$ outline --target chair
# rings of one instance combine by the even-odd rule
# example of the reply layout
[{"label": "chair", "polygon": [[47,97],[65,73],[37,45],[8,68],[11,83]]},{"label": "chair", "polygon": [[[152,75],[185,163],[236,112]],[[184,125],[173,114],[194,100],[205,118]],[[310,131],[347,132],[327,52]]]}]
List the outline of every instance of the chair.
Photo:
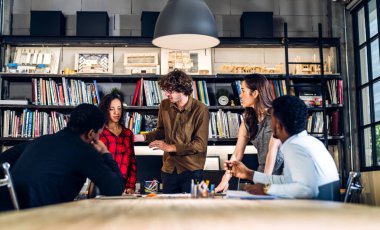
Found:
[{"label": "chair", "polygon": [[2,179],[0,179],[0,187],[5,186],[7,186],[9,191],[10,195],[13,205],[16,210],[19,210],[19,207],[15,191],[11,176],[9,171],[10,165],[8,162],[6,162],[2,164],[2,167],[4,171],[4,178]]},{"label": "chair", "polygon": [[344,199],[344,203],[352,202],[354,201],[353,197],[355,197],[357,199],[361,193],[362,189],[363,191],[363,187],[361,184],[359,180],[361,175],[360,172],[356,172],[352,171],[349,173],[349,177],[347,183],[346,191]]}]

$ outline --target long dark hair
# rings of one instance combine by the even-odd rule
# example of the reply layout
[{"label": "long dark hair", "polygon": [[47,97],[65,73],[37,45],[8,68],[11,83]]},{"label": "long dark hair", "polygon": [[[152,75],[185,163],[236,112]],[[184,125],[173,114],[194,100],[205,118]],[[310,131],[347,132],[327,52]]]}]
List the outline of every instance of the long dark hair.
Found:
[{"label": "long dark hair", "polygon": [[259,117],[264,116],[270,116],[270,110],[272,107],[272,102],[274,97],[272,89],[270,84],[266,77],[260,74],[251,74],[246,76],[245,76],[244,80],[247,87],[252,91],[258,90],[258,96],[256,99],[255,108],[249,107],[245,108],[244,116],[244,120],[248,128],[249,134],[250,139],[252,139],[256,136],[258,127],[258,121]]},{"label": "long dark hair", "polygon": [[119,122],[120,125],[124,126],[124,121],[125,123],[124,116],[124,105],[123,107],[124,99],[124,94],[120,91],[117,89],[113,89],[112,92],[104,96],[101,100],[98,107],[103,113],[106,119],[106,122],[105,122],[107,125],[110,119],[109,116],[109,111],[111,103],[114,99],[116,99],[120,100],[121,104],[121,109],[122,111],[121,116]]}]

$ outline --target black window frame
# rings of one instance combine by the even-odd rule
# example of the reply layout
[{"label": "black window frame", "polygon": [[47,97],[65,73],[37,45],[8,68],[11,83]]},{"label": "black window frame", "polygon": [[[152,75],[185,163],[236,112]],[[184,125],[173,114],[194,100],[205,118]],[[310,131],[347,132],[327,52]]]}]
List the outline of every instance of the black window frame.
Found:
[{"label": "black window frame", "polygon": [[[352,12],[354,39],[354,51],[356,67],[357,67],[355,71],[357,87],[356,94],[358,99],[357,106],[359,141],[359,153],[360,167],[361,171],[380,171],[380,158],[378,161],[377,157],[380,153],[376,153],[376,126],[380,126],[380,120],[376,122],[375,119],[374,91],[373,86],[380,81],[380,76],[373,76],[371,56],[372,56],[371,47],[371,43],[377,39],[379,43],[379,55],[380,53],[380,22],[379,24],[380,16],[380,0],[372,0],[376,2],[377,16],[377,33],[370,38],[369,17],[369,4],[370,0],[363,0]],[[363,97],[362,92],[367,86],[369,91],[370,113],[370,123],[364,125],[363,122],[364,118],[363,117],[362,101]],[[365,144],[365,136],[364,130],[371,127],[372,161],[372,165],[368,166],[366,165]],[[367,69],[368,79],[367,83],[361,84],[361,70],[362,68],[360,60],[360,50],[366,46]],[[358,12],[364,8],[365,30],[365,39],[363,43],[359,44]]]}]

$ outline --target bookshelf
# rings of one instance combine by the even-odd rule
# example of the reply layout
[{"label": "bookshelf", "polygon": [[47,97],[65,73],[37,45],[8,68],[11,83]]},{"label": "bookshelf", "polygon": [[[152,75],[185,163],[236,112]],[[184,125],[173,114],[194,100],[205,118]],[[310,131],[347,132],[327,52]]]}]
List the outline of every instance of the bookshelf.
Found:
[{"label": "bookshelf", "polygon": [[[22,114],[24,110],[49,114],[53,112],[64,115],[70,113],[77,103],[71,103],[70,99],[66,99],[63,81],[74,81],[83,82],[84,86],[89,88],[89,102],[96,104],[103,94],[115,87],[120,88],[125,93],[126,111],[131,114],[136,112],[142,115],[157,115],[158,105],[147,106],[145,93],[142,93],[141,103],[137,105],[132,104],[137,84],[139,80],[156,82],[163,72],[162,67],[171,65],[171,60],[167,60],[163,65],[161,59],[162,52],[159,48],[153,47],[149,38],[129,37],[58,37],[2,36],[1,41],[1,65],[3,70],[0,74],[0,95],[2,100],[15,99],[29,100],[29,105],[11,104],[0,104],[1,127],[0,146],[11,146],[20,142],[32,140],[35,135],[24,137],[19,134],[12,136],[4,134],[4,125],[16,127],[17,122],[5,122],[9,117]],[[236,90],[231,83],[243,80],[245,75],[255,72],[262,73],[270,80],[276,95],[293,94],[297,96],[301,96],[307,93],[302,87],[312,87],[317,88],[316,96],[318,105],[309,107],[311,127],[319,127],[317,132],[310,128],[311,134],[316,136],[328,146],[339,146],[335,153],[338,163],[343,161],[343,151],[344,131],[341,122],[334,126],[335,130],[332,134],[331,127],[332,119],[341,118],[344,105],[341,99],[341,88],[339,38],[288,38],[286,32],[284,38],[221,38],[221,44],[217,47],[209,50],[186,54],[181,54],[182,65],[188,56],[205,55],[210,58],[211,68],[198,69],[196,74],[192,76],[195,82],[203,82],[203,90],[207,89],[209,107],[210,113],[232,113],[241,114],[244,110],[240,105]],[[20,71],[16,71],[13,66],[7,64],[14,62],[15,56],[18,51],[22,53],[25,49],[32,50],[36,47],[32,55],[24,57],[26,61],[21,61],[18,65],[23,66],[27,62],[33,62],[33,54],[46,52],[46,48],[54,47],[56,58],[56,72],[43,66]],[[103,58],[112,66],[103,73],[98,72],[105,68],[97,66],[96,71],[89,73],[78,73],[73,70],[82,63],[76,63],[78,58],[87,55],[90,49]],[[37,103],[35,99],[41,91],[33,87],[33,83],[41,80],[54,81],[58,103]],[[236,137],[232,135],[225,135],[222,139],[218,133],[210,134],[209,146],[232,146],[236,144]],[[218,102],[222,93],[228,98],[227,105],[222,105]],[[319,124],[315,124],[318,117],[313,119],[313,114],[319,114]],[[4,117],[5,111],[12,111],[14,115],[9,114]],[[139,63],[139,67],[133,68],[131,63]],[[150,58],[145,60],[139,59],[144,55]],[[170,58],[170,53],[165,53],[165,57]],[[124,55],[130,52],[136,56]],[[32,129],[33,124],[29,125],[27,129]],[[61,84],[63,93],[59,94]],[[139,70],[146,73],[134,73]],[[41,71],[51,71],[48,73],[41,73]],[[85,66],[82,70],[89,71]],[[146,145],[141,142],[137,145]],[[46,62],[48,67],[49,57]],[[345,170],[340,168],[341,173]]]}]

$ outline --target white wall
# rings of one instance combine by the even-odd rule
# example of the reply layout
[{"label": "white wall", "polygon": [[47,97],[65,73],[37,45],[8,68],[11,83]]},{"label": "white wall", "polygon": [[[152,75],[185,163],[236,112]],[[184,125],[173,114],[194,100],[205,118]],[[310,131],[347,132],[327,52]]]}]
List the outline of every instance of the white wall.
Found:
[{"label": "white wall", "polygon": [[[205,0],[211,10],[214,14],[216,19],[219,35],[222,37],[240,37],[240,17],[243,11],[271,11],[274,15],[274,36],[279,37],[283,36],[283,23],[288,22],[288,36],[318,36],[318,23],[322,23],[323,32],[323,36],[329,36],[328,31],[327,0]],[[76,31],[76,11],[107,11],[110,18],[110,36],[140,36],[141,32],[140,16],[142,11],[161,11],[168,0],[81,0],[15,0],[13,6],[12,35],[29,35],[30,10],[57,10],[62,11],[66,18],[66,35],[75,35]]]}]

